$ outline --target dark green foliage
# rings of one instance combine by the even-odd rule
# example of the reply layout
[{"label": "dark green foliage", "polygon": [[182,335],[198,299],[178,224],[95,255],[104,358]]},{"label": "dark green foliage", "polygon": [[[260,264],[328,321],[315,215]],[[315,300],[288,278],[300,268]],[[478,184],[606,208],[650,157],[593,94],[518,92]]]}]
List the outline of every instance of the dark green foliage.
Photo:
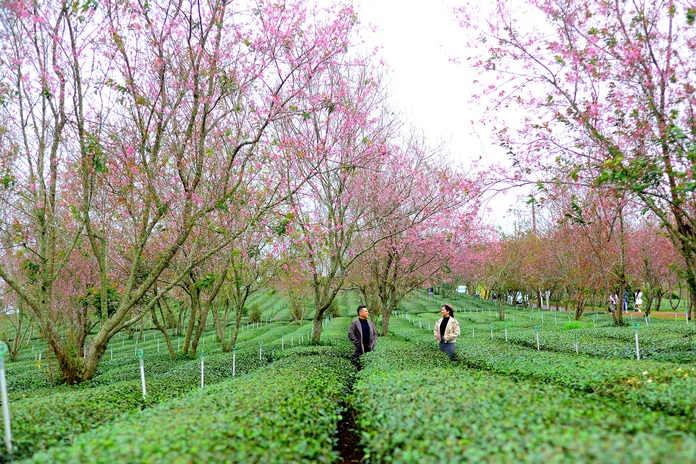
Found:
[{"label": "dark green foliage", "polygon": [[[696,454],[696,367],[693,363],[696,331],[682,321],[643,321],[641,317],[628,322],[640,322],[641,360],[635,360],[635,330],[630,326],[613,328],[610,315],[599,313],[574,322],[564,314],[512,309],[504,323],[486,301],[465,299],[454,307],[462,329],[453,363],[437,348],[430,325],[439,318],[440,299],[410,298],[391,320],[389,337],[380,337],[375,351],[359,358],[364,369],[358,373],[348,358],[353,349],[345,334],[358,301],[350,293],[343,296],[351,310],[350,317],[333,317],[323,332],[321,344],[308,344],[312,326],[266,321],[282,303],[275,295],[261,294],[251,302],[262,314],[264,323],[240,332],[236,361],[237,377],[231,378],[232,353],[218,353],[209,335],[205,345],[206,388],[200,389],[200,356],[172,359],[157,350],[154,336],[139,344],[145,351],[148,398],[143,402],[133,341],[119,339],[114,359],[104,359],[94,380],[82,385],[51,387],[33,361],[8,364],[16,459],[31,457],[37,462],[327,462],[337,460],[333,447],[337,420],[345,402],[354,409],[369,462],[570,462],[691,462]],[[537,350],[534,327],[539,327],[541,350]],[[355,381],[352,394],[347,389]]]},{"label": "dark green foliage", "polygon": [[223,382],[209,388],[128,416],[110,425],[78,437],[73,446],[48,450],[34,456],[33,462],[192,462],[262,462],[266,463],[307,462],[329,462],[337,458],[333,449],[333,434],[340,415],[340,399],[344,397],[354,369],[351,362],[332,352],[330,347],[301,347],[293,350],[268,367],[246,376]]},{"label": "dark green foliage", "polygon": [[359,373],[354,387],[353,404],[359,414],[357,422],[362,429],[363,443],[371,460],[377,462],[420,463],[463,462],[604,462],[623,463],[646,462],[688,462],[696,455],[696,443],[694,422],[601,399],[569,389],[506,377],[467,368],[458,363],[452,363],[433,344],[416,343],[399,340],[384,340],[378,350],[363,357],[365,368]]},{"label": "dark green foliage", "polygon": [[262,312],[258,304],[253,304],[249,312],[249,322],[252,323],[256,323],[261,321]]},{"label": "dark green foliage", "polygon": [[324,314],[327,316],[335,317],[339,317],[341,314],[341,302],[339,297],[336,297],[329,306],[326,310]]},{"label": "dark green foliage", "polygon": [[[502,336],[502,327],[496,327],[493,340],[487,327],[479,327],[475,338],[471,338],[471,324],[462,324],[461,317],[462,335],[457,345],[460,363],[471,368],[488,371],[515,378],[553,384],[581,392],[593,393],[631,403],[635,405],[676,415],[691,416],[696,410],[696,368],[691,364],[684,364],[643,360],[611,359],[607,357],[577,355],[574,351],[573,332],[562,330],[560,326],[543,326],[540,331],[542,350],[537,350],[533,328],[526,328],[523,333],[527,340],[524,344],[512,342],[513,330],[509,329],[509,342],[505,342]],[[414,342],[427,342],[432,340],[432,333],[399,319],[392,322],[396,331]],[[546,349],[546,343],[559,335],[563,336],[567,349],[562,352]],[[619,332],[633,333],[632,328],[610,328]]]},{"label": "dark green foliage", "polygon": [[[147,360],[146,371],[147,397],[143,401],[138,360],[134,357],[124,359],[128,365],[122,365],[120,369],[111,369],[108,374],[99,376],[94,381],[77,386],[57,388],[41,397],[33,395],[11,403],[11,414],[13,430],[14,458],[28,457],[37,451],[52,446],[69,442],[73,437],[113,420],[121,415],[166,401],[200,387],[200,360],[171,360],[163,357]],[[232,366],[231,354],[217,354],[206,357],[205,384],[216,383],[231,376]],[[255,352],[248,351],[237,354],[237,373],[242,374],[253,371],[266,363],[259,360]],[[5,454],[0,454],[0,459],[5,460],[9,457]]]}]

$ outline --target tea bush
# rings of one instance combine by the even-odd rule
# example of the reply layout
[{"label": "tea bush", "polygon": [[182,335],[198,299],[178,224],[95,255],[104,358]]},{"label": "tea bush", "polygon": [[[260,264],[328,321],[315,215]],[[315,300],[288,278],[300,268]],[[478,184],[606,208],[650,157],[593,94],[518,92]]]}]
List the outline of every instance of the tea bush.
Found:
[{"label": "tea bush", "polygon": [[[520,379],[528,379],[557,385],[589,393],[595,393],[629,402],[644,408],[661,410],[671,414],[691,417],[696,410],[696,369],[692,364],[614,359],[587,356],[536,349],[536,345],[524,346],[504,341],[499,334],[492,339],[486,332],[480,332],[472,339],[465,325],[457,344],[459,363],[470,368],[485,370]],[[395,332],[412,341],[431,342],[433,333],[398,318],[394,323]],[[544,340],[550,335],[544,332]]]},{"label": "tea bush", "polygon": [[[156,362],[148,362],[146,373],[147,396],[143,400],[140,379],[119,381],[114,374],[100,380],[105,383],[108,377],[114,382],[95,386],[90,383],[77,386],[56,388],[52,394],[39,397],[33,396],[10,403],[14,452],[12,458],[18,459],[30,456],[37,451],[68,442],[80,434],[111,421],[126,413],[142,409],[171,399],[200,387],[200,360],[176,361],[161,359]],[[228,378],[232,370],[231,354],[218,354],[206,357],[205,380],[209,385]],[[236,366],[238,375],[253,371],[267,363],[258,359],[257,353],[248,351],[236,355]],[[131,369],[139,374],[138,360],[131,360]],[[0,456],[0,460],[9,460],[10,456],[3,452]]]},{"label": "tea bush", "polygon": [[370,461],[407,463],[506,462],[604,462],[623,463],[646,462],[689,462],[696,454],[696,442],[693,423],[661,413],[642,410],[569,389],[506,377],[470,369],[449,361],[433,344],[392,339],[381,342],[379,349],[364,356],[364,369],[358,374],[352,398],[354,407],[358,412],[357,424],[362,430],[363,444]]},{"label": "tea bush", "polygon": [[226,381],[200,391],[125,417],[114,423],[77,437],[72,446],[51,448],[34,456],[31,462],[190,462],[261,462],[267,463],[306,462],[329,462],[336,459],[333,434],[341,412],[341,400],[345,395],[354,371],[353,364],[338,353],[330,354],[332,347],[294,347],[294,353],[284,353],[278,361],[245,377]]}]

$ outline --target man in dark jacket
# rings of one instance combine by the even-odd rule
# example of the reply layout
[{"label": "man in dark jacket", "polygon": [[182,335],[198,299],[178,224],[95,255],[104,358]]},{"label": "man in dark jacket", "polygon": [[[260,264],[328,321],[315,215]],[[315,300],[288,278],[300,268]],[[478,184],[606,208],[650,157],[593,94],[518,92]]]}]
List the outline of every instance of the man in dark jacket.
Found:
[{"label": "man in dark jacket", "polygon": [[376,344],[378,335],[377,331],[373,323],[368,320],[369,313],[367,307],[364,305],[360,305],[357,310],[359,318],[351,322],[348,331],[348,337],[354,345],[355,349],[353,355],[358,356],[373,350]]}]

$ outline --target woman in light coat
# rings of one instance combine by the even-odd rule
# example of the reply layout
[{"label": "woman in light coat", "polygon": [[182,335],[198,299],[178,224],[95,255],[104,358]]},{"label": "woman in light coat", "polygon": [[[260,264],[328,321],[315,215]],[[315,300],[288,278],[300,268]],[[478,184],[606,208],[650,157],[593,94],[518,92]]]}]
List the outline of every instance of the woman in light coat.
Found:
[{"label": "woman in light coat", "polygon": [[439,342],[440,349],[446,353],[452,361],[454,357],[454,351],[456,347],[456,340],[460,333],[460,329],[458,321],[454,317],[454,311],[451,305],[444,304],[441,309],[441,313],[442,317],[435,323],[434,330],[435,339]]}]

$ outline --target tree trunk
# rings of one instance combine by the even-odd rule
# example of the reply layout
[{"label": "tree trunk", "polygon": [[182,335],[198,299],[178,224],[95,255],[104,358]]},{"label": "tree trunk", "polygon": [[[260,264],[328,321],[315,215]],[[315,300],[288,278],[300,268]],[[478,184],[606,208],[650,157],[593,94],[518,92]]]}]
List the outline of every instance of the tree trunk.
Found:
[{"label": "tree trunk", "polygon": [[[7,318],[14,327],[15,331],[15,337],[12,343],[9,347],[9,356],[11,361],[17,361],[21,346],[25,339],[29,341],[33,332],[33,327],[31,319],[25,313],[21,303],[21,296],[19,299],[17,311],[14,315],[8,315]],[[15,322],[11,323],[14,316]]]},{"label": "tree trunk", "polygon": [[578,321],[580,320],[584,312],[584,304],[585,298],[580,295],[575,299],[575,320]]},{"label": "tree trunk", "polygon": [[617,310],[612,313],[614,326],[624,326],[623,315],[625,294],[627,285],[626,278],[626,263],[625,261],[626,247],[624,226],[623,211],[619,209],[619,239],[620,243],[619,252],[619,267],[618,271],[619,289]]},{"label": "tree trunk", "polygon": [[643,310],[645,314],[646,318],[650,314],[652,307],[653,299],[653,292],[649,291],[647,291],[646,293],[645,291],[643,298],[645,302],[643,306]]},{"label": "tree trunk", "polygon": [[235,312],[235,321],[233,333],[229,344],[230,348],[235,345],[237,340],[241,324],[241,320],[243,312],[243,308],[246,301],[246,298],[241,303],[236,305]]},{"label": "tree trunk", "polygon": [[391,311],[386,311],[382,313],[382,336],[387,336],[388,334],[389,323],[391,314]]},{"label": "tree trunk", "polygon": [[199,309],[199,315],[197,323],[197,328],[194,335],[191,346],[192,346],[191,352],[195,357],[198,345],[207,325],[207,316],[216,300],[220,290],[226,279],[227,273],[223,271],[217,279],[206,301],[201,305],[200,293],[198,293]]},{"label": "tree trunk", "polygon": [[169,305],[166,298],[161,299],[161,306],[160,310],[162,317],[162,322],[167,329],[177,329],[178,321],[175,316],[174,311]]},{"label": "tree trunk", "polygon": [[316,311],[313,319],[312,342],[316,343],[320,342],[321,336],[323,319],[323,315],[324,311]]},{"label": "tree trunk", "polygon": [[321,334],[323,326],[323,318],[326,311],[336,297],[339,290],[343,284],[343,279],[339,282],[336,288],[324,287],[324,294],[320,293],[321,286],[315,276],[314,290],[315,300],[315,313],[313,318],[312,341],[314,343],[319,343],[321,338]]},{"label": "tree trunk", "polygon": [[106,350],[108,344],[108,340],[107,343],[90,343],[86,354],[84,360],[82,375],[78,382],[80,382],[92,379],[96,372],[98,365]]},{"label": "tree trunk", "polygon": [[[227,353],[231,351],[232,342],[226,339],[226,329],[231,305],[230,298],[226,296],[222,305],[222,315],[220,315],[219,311],[213,308],[212,312],[215,331],[220,342],[221,350],[223,353]],[[238,323],[241,323],[241,310],[240,315]],[[235,323],[237,323],[237,319],[235,319]]]},{"label": "tree trunk", "polygon": [[189,346],[193,337],[197,315],[200,309],[200,305],[198,291],[196,288],[193,288],[191,292],[191,302],[190,307],[191,313],[189,317],[189,321],[188,326],[186,329],[184,344],[181,353],[186,355],[189,351]]},{"label": "tree trunk", "polygon": [[[173,347],[169,333],[167,329],[164,325],[160,323],[156,313],[156,308],[153,307],[151,310],[151,314],[153,323],[158,330],[162,333],[166,343],[169,352],[172,359],[176,358],[176,353]],[[159,306],[161,311],[161,306],[158,302],[158,308]]]}]

